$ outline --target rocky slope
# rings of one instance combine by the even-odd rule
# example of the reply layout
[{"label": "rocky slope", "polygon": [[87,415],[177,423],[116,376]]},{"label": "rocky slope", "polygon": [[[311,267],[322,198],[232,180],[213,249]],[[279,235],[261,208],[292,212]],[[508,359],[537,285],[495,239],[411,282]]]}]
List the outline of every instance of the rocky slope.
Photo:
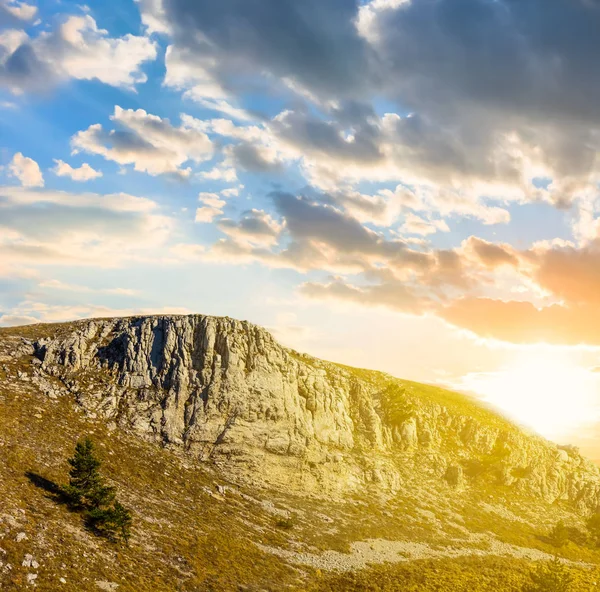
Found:
[{"label": "rocky slope", "polygon": [[[430,592],[434,590],[521,592],[535,563],[559,554],[569,565],[576,582],[573,592],[587,591],[599,580],[600,550],[584,537],[557,549],[546,536],[559,519],[581,534],[586,517],[598,507],[599,470],[569,446],[561,447],[527,433],[469,397],[379,373],[332,364],[283,348],[265,330],[244,322],[201,316],[156,316],[0,329],[0,590],[168,592],[387,590]],[[85,529],[80,517],[61,504],[55,488],[67,479],[67,459],[81,435],[93,436],[108,478],[135,515],[130,547],[118,547]]]},{"label": "rocky slope", "polygon": [[195,315],[96,320],[76,322],[54,337],[37,340],[30,345],[39,363],[37,376],[58,378],[88,413],[97,414],[125,429],[223,467],[229,476],[247,482],[290,487],[298,491],[342,493],[369,485],[392,493],[419,475],[439,478],[441,486],[467,487],[477,483],[495,483],[551,501],[565,500],[586,511],[595,510],[600,501],[600,470],[572,449],[558,446],[525,432],[466,397],[401,381],[380,373],[355,370],[299,354],[280,346],[266,330],[248,323],[222,318]]}]

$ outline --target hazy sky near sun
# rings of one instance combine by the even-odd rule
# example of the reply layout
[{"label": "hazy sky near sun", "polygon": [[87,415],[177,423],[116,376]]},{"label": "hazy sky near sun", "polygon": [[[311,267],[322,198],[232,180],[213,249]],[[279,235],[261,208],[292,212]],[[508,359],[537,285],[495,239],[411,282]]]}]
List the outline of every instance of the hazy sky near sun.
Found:
[{"label": "hazy sky near sun", "polygon": [[600,147],[600,2],[591,0],[105,0],[80,4],[69,1],[0,0],[0,325],[149,312],[196,312],[245,318],[270,328],[284,343],[319,356],[419,380],[437,381],[475,392],[547,436],[575,441],[600,458],[600,259],[599,151]]}]

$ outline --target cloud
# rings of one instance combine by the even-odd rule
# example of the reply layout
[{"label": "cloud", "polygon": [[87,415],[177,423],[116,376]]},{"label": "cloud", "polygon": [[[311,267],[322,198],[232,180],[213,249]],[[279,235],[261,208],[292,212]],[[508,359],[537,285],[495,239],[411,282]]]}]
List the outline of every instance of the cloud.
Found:
[{"label": "cloud", "polygon": [[136,84],[145,82],[147,78],[141,69],[142,63],[155,59],[157,54],[156,45],[150,39],[129,34],[119,38],[111,38],[107,31],[98,28],[95,20],[89,15],[68,17],[53,31],[40,33],[36,38],[30,38],[25,32],[15,29],[4,31],[0,36],[0,84],[17,94],[27,91],[38,91],[45,90],[68,79],[87,80],[95,79],[112,86],[133,89]]},{"label": "cloud", "polygon": [[101,177],[102,177],[102,172],[95,170],[89,164],[84,163],[78,168],[74,168],[64,161],[55,159],[56,166],[51,170],[58,176],[65,176],[70,178],[75,181],[83,182]]},{"label": "cloud", "polygon": [[245,171],[256,173],[282,173],[284,169],[283,161],[279,160],[276,151],[266,148],[254,145],[248,142],[240,142],[227,148],[225,152],[229,157],[234,168],[240,168]]},{"label": "cloud", "polygon": [[532,279],[542,288],[546,290],[560,300],[569,304],[600,304],[600,244],[595,243],[580,249],[571,246],[552,246],[548,248],[536,248],[529,254],[532,258]]},{"label": "cloud", "polygon": [[300,288],[300,293],[312,299],[342,301],[365,306],[368,302],[368,306],[382,306],[414,314],[422,314],[425,301],[407,286],[400,282],[387,283],[363,287],[353,286],[339,279],[323,284],[309,282],[304,284]]},{"label": "cloud", "polygon": [[[480,0],[401,1],[397,0],[335,0],[331,2],[279,0],[264,2],[168,0],[148,0],[140,3],[142,18],[152,29],[168,34],[170,42],[166,84],[224,106],[232,104],[247,91],[259,92],[265,89],[286,99],[293,93],[297,100],[264,128],[281,149],[303,160],[303,171],[310,182],[330,191],[344,184],[354,187],[363,180],[400,182],[423,187],[430,193],[428,211],[475,216],[489,223],[507,222],[508,213],[490,202],[545,200],[563,207],[595,187],[600,178],[596,160],[600,147],[600,88],[593,58],[600,48],[597,5],[590,1],[540,0],[487,2]],[[534,178],[551,178],[548,188],[536,187]],[[381,98],[386,102],[387,114],[376,108]]]},{"label": "cloud", "polygon": [[203,192],[199,194],[199,200],[203,205],[196,209],[195,221],[199,223],[212,223],[215,219],[223,214],[223,208],[226,203],[218,194]]},{"label": "cloud", "polygon": [[30,21],[35,17],[38,11],[37,7],[26,2],[15,0],[0,0],[0,25],[5,26],[10,26],[22,21]]},{"label": "cloud", "polygon": [[515,343],[536,343],[541,342],[550,344],[573,345],[585,344],[590,345],[600,345],[600,307],[596,305],[581,305],[569,306],[553,305],[537,309],[531,302],[507,301],[488,299],[464,298],[437,312],[440,317],[453,324],[473,332],[480,336]]},{"label": "cloud", "polygon": [[44,181],[42,173],[36,161],[23,155],[22,153],[18,152],[13,157],[13,158],[9,164],[9,171],[11,175],[19,179],[19,180],[24,187],[44,187]]},{"label": "cloud", "polygon": [[157,205],[149,199],[125,194],[114,194],[102,195],[90,193],[82,194],[48,190],[36,190],[14,187],[0,187],[0,259],[5,263],[20,264],[35,268],[46,265],[113,267],[132,261],[154,260],[170,236],[174,226],[173,220],[161,214]]},{"label": "cloud", "polygon": [[34,324],[40,322],[38,318],[32,316],[24,315],[4,314],[0,314],[0,327],[5,327],[20,326]]},{"label": "cloud", "polygon": [[504,265],[518,266],[519,261],[513,249],[507,245],[495,244],[473,236],[465,241],[464,248],[473,252],[480,262],[489,268],[494,268]]},{"label": "cloud", "polygon": [[15,307],[9,313],[0,315],[0,326],[15,326],[23,324],[67,322],[79,319],[91,318],[123,317],[137,315],[168,314],[179,315],[190,314],[191,311],[183,307],[158,307],[152,308],[144,306],[121,308],[113,308],[101,305],[91,304],[59,305],[49,304],[30,300],[26,300]]},{"label": "cloud", "polygon": [[252,209],[243,213],[242,217],[237,221],[230,219],[222,219],[217,223],[217,227],[224,233],[231,238],[240,243],[263,246],[273,246],[276,242],[283,227],[266,212],[261,210]]},{"label": "cloud", "polygon": [[357,34],[353,20],[356,14],[356,2],[352,0],[332,0],[326,3],[315,0],[307,0],[300,4],[291,0],[271,0],[244,2],[229,0],[216,4],[207,0],[145,0],[140,3],[142,20],[155,30],[168,32],[179,50],[186,52],[191,62],[199,61],[211,78],[228,88],[234,75],[243,74],[256,85],[262,80],[287,82],[324,95],[359,88],[363,78],[367,73],[367,45]]},{"label": "cloud", "polygon": [[95,289],[82,285],[65,283],[59,280],[46,280],[39,283],[39,287],[70,292],[83,293],[93,293],[95,292],[104,294],[124,296],[135,296],[139,295],[139,291],[137,290],[122,288],[105,288]]},{"label": "cloud", "polygon": [[424,236],[437,233],[438,231],[445,232],[449,232],[450,230],[447,224],[444,220],[426,220],[412,213],[408,213],[403,224],[400,228],[400,233],[413,234]]},{"label": "cloud", "polygon": [[86,130],[79,132],[70,140],[74,153],[83,152],[100,155],[121,165],[133,164],[135,171],[145,172],[151,175],[169,174],[186,178],[191,174],[191,167],[181,168],[188,162],[201,163],[213,157],[213,144],[205,133],[188,126],[185,122],[176,128],[167,120],[141,110],[123,109],[116,105],[111,120],[119,127],[115,130],[107,131],[99,124],[93,124]]}]

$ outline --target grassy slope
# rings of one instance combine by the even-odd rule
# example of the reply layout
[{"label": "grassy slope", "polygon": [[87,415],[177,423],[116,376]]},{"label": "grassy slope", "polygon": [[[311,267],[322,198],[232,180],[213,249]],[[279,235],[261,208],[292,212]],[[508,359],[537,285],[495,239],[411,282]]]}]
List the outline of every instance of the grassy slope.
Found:
[{"label": "grassy slope", "polygon": [[[280,584],[298,581],[295,572],[275,558],[261,552],[249,542],[249,538],[269,544],[286,545],[286,539],[275,526],[275,518],[257,505],[233,493],[213,497],[216,483],[224,482],[205,470],[187,467],[172,454],[137,439],[109,432],[100,424],[83,418],[70,401],[64,399],[51,405],[32,393],[7,392],[0,386],[0,501],[0,549],[0,561],[12,564],[13,570],[0,576],[1,590],[22,590],[28,573],[38,573],[37,590],[64,590],[76,592],[96,589],[95,580],[105,580],[121,584],[119,590],[134,592],[165,590],[235,590],[240,583],[255,588],[277,589]],[[105,473],[118,488],[120,496],[135,513],[134,535],[129,548],[110,543],[86,531],[79,516],[58,503],[48,491],[33,482],[26,474],[31,473],[54,482],[66,482],[66,460],[81,434],[92,434],[104,461]],[[21,567],[25,554],[32,554],[40,564],[38,571]],[[248,519],[256,530],[250,530],[241,520]],[[27,539],[17,543],[17,534],[26,533]],[[61,576],[67,580],[66,584],[58,583]]]},{"label": "grassy slope", "polygon": [[[340,504],[297,498],[282,492],[247,492],[291,510],[294,517],[292,530],[277,528],[277,516],[261,505],[232,491],[216,496],[215,483],[225,483],[207,467],[193,467],[191,461],[125,434],[108,432],[102,423],[82,416],[70,398],[49,401],[27,382],[8,380],[0,365],[0,544],[0,562],[14,566],[9,572],[0,567],[0,590],[23,590],[28,573],[38,573],[36,590],[98,591],[96,580],[119,583],[118,591],[139,592],[153,591],[304,590],[328,592],[335,590],[420,590],[494,590],[498,592],[521,590],[530,567],[528,561],[495,557],[443,559],[379,566],[353,574],[335,575],[290,566],[277,557],[258,550],[254,542],[285,549],[348,551],[349,543],[374,537],[425,542],[443,548],[453,536],[458,546],[486,549],[486,543],[468,541],[464,530],[483,534],[494,531],[502,541],[551,553],[557,552],[538,536],[559,518],[574,519],[563,507],[549,508],[542,517],[537,506],[529,500],[510,500],[511,509],[524,523],[491,513],[481,505],[491,497],[484,491],[455,494],[449,490],[440,496],[434,489],[442,484],[407,484],[404,493],[382,505],[370,496]],[[122,499],[135,513],[134,535],[130,547],[116,546],[84,530],[80,517],[56,502],[50,493],[27,478],[28,471],[54,482],[66,481],[66,461],[78,436],[92,434],[105,462],[105,473],[118,488]],[[413,391],[437,404],[467,406],[470,413],[495,414],[459,395],[428,386],[412,384]],[[0,331],[0,341],[19,334],[31,339],[70,329],[68,325],[50,325]],[[559,551],[564,557],[600,564],[600,552],[571,545]],[[593,589],[591,582],[600,580],[595,570],[577,570],[577,592]],[[30,367],[30,359],[8,365],[11,376]],[[32,554],[40,564],[38,570],[21,566],[25,554]],[[24,541],[15,541],[21,531],[28,536]],[[494,490],[494,495],[500,504],[503,492]],[[381,380],[381,374],[369,372],[373,380]]]}]

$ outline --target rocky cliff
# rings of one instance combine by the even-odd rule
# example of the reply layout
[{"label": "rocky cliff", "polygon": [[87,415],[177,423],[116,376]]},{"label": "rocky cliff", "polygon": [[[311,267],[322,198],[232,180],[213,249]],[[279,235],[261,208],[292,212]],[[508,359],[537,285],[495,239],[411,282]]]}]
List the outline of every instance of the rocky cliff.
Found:
[{"label": "rocky cliff", "polygon": [[594,511],[600,502],[600,471],[571,447],[562,448],[526,432],[465,396],[392,378],[381,373],[353,369],[315,359],[282,347],[261,327],[231,319],[196,315],[188,316],[161,316],[82,321],[67,325],[49,337],[30,343],[35,359],[35,378],[52,397],[69,390],[87,414],[104,417],[112,425],[217,465],[234,480],[334,495],[373,486],[380,492],[392,492],[425,479],[438,480],[440,488],[496,487],[519,494],[527,494],[548,502],[565,501],[584,511]]}]

